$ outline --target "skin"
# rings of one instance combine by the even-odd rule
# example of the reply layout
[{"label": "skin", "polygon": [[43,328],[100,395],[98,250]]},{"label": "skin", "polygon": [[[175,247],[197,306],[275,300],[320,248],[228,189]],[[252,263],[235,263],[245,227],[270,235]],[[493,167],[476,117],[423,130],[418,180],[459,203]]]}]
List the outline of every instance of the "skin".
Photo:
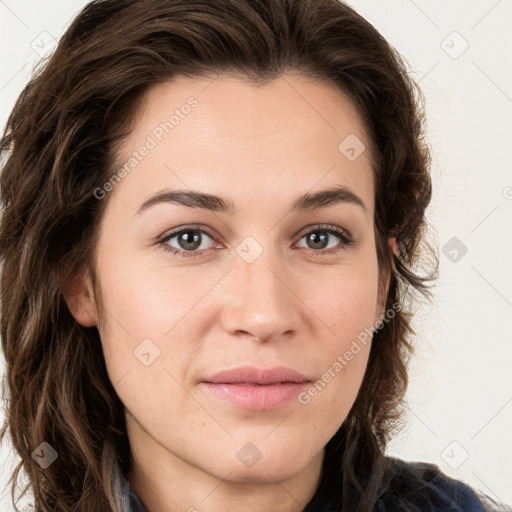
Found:
[{"label": "skin", "polygon": [[[357,335],[380,320],[384,298],[378,294],[378,271],[373,222],[374,194],[370,149],[351,162],[337,147],[351,133],[370,146],[359,115],[344,95],[326,84],[289,73],[258,89],[226,74],[211,80],[180,77],[149,90],[137,116],[134,129],[119,152],[119,162],[127,161],[158,125],[193,95],[199,104],[109,192],[94,261],[102,304],[95,300],[89,275],[80,276],[65,285],[64,293],[72,314],[84,326],[98,326],[109,376],[125,408],[128,434],[132,449],[131,469],[127,478],[150,512],[179,511],[302,511],[317,489],[325,446],[344,421],[360,388],[371,344],[366,345],[307,405],[295,399],[279,409],[260,411],[242,409],[208,395],[199,384],[202,377],[247,363],[266,368],[278,365],[290,366],[316,382],[351,345]],[[222,196],[235,204],[236,214],[213,212],[172,203],[157,204],[136,215],[144,200],[164,188],[197,190]],[[348,186],[364,202],[365,208],[347,202],[309,211],[295,212],[290,207],[300,195],[340,185]],[[198,257],[184,257],[164,251],[164,246],[185,250],[177,238],[158,243],[170,230],[193,223],[212,230],[216,238],[203,234]],[[338,226],[357,241],[345,248],[339,236],[330,234],[327,249],[338,246],[340,251],[332,255],[306,241],[305,234],[324,232],[316,225]],[[161,354],[147,367],[133,354],[142,340],[150,338]],[[250,264],[235,251],[248,235],[257,241],[263,252]],[[261,459],[249,468],[236,455],[249,442],[261,453]]]}]

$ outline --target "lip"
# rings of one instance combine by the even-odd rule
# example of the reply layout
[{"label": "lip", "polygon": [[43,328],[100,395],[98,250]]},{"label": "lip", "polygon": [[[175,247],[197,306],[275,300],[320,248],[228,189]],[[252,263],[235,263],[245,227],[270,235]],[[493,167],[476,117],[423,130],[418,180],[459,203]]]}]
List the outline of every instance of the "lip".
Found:
[{"label": "lip", "polygon": [[305,382],[309,382],[308,378],[294,369],[283,366],[277,366],[269,369],[254,367],[256,366],[245,365],[233,369],[221,371],[209,377],[202,379],[203,382],[218,384],[241,384],[243,383],[264,385],[288,382],[298,383]]},{"label": "lip", "polygon": [[250,366],[243,366],[234,369],[222,371],[202,380],[200,384],[211,396],[224,400],[240,408],[258,410],[272,410],[283,406],[297,396],[311,381],[304,375],[288,367],[280,366],[267,369]]}]

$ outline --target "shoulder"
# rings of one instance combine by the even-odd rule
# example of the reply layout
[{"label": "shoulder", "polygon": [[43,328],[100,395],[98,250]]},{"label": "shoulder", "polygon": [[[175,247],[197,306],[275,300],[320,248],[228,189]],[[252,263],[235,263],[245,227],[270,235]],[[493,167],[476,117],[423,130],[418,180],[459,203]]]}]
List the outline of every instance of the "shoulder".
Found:
[{"label": "shoulder", "polygon": [[467,512],[512,512],[512,507],[498,503],[485,494],[463,482],[450,477],[442,472],[436,464],[414,461],[409,461],[387,456],[388,466],[387,485],[379,500],[376,512],[396,511],[421,512],[427,511],[434,512],[454,511]]}]

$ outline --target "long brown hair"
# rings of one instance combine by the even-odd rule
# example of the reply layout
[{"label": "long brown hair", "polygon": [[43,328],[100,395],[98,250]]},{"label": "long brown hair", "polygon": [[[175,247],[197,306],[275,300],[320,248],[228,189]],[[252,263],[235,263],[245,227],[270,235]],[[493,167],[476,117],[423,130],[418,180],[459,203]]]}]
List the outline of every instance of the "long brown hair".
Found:
[{"label": "long brown hair", "polygon": [[[127,474],[130,455],[122,405],[107,375],[98,329],[79,325],[68,310],[61,291],[63,271],[69,278],[91,267],[102,213],[109,197],[99,201],[93,193],[113,176],[117,146],[130,130],[140,98],[149,87],[178,75],[213,77],[218,73],[237,73],[256,84],[263,84],[290,70],[335,86],[350,98],[364,120],[374,153],[375,213],[375,240],[381,279],[390,279],[385,309],[393,308],[396,314],[373,334],[370,356],[359,394],[344,423],[327,445],[319,492],[329,492],[340,510],[371,511],[384,489],[388,470],[384,454],[387,442],[400,425],[404,394],[407,386],[407,362],[412,350],[411,306],[416,295],[430,296],[429,285],[437,276],[437,255],[426,239],[425,211],[431,199],[429,150],[425,142],[422,97],[400,57],[371,24],[338,0],[96,0],[87,5],[68,28],[50,59],[42,64],[19,97],[10,116],[0,144],[3,169],[0,180],[2,211],[0,228],[1,272],[1,338],[7,364],[3,391],[8,410],[1,438],[8,430],[20,461],[11,478],[13,501],[20,471],[25,470],[38,512],[121,511],[116,492],[120,470]],[[43,470],[31,454],[44,441],[60,454],[50,466]],[[387,240],[396,235],[397,253],[392,252]]]}]

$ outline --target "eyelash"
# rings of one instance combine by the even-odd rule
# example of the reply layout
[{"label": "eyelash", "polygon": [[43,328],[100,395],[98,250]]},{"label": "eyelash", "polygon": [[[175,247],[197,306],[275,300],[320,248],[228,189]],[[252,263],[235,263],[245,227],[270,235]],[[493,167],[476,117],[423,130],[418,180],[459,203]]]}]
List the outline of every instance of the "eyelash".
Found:
[{"label": "eyelash", "polygon": [[[349,246],[354,244],[355,240],[349,237],[343,229],[330,225],[318,225],[301,235],[299,241],[307,235],[316,232],[328,233],[336,236],[340,238],[341,242],[335,248],[317,250],[309,249],[308,251],[315,256],[323,256],[337,253]],[[191,225],[172,232],[156,243],[162,246],[163,250],[182,257],[200,257],[205,252],[209,251],[210,249],[188,251],[172,247],[168,245],[169,240],[183,233],[192,231],[208,235],[212,240],[216,241],[213,233],[206,229]]]}]

